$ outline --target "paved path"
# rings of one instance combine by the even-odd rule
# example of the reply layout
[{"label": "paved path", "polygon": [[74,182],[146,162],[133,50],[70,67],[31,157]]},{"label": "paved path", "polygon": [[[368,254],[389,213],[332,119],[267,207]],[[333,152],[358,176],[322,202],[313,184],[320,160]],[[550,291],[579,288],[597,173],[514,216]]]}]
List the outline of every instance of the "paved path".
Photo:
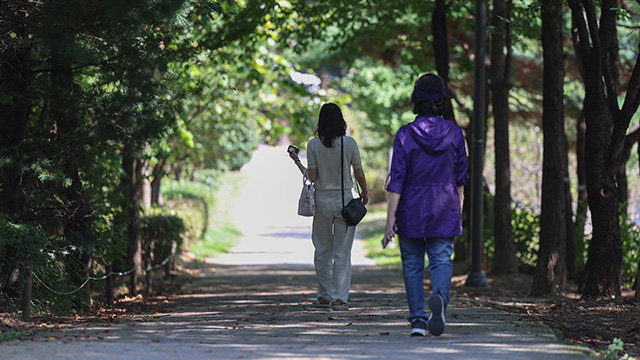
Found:
[{"label": "paved path", "polygon": [[309,234],[310,220],[295,216],[295,203],[300,187],[299,177],[282,148],[262,147],[252,162],[243,170],[251,178],[235,212],[245,235],[240,243],[230,254],[209,260],[198,270],[196,280],[186,286],[188,293],[165,300],[158,312],[109,322],[85,323],[57,331],[38,334],[35,340],[0,343],[0,359],[250,359],[536,359],[583,359],[592,355],[588,350],[559,343],[547,327],[527,322],[498,310],[451,303],[447,311],[447,327],[443,336],[418,338],[408,336],[410,330],[405,318],[407,314],[401,274],[396,270],[374,266],[362,256],[361,243],[355,247],[350,311],[334,311],[312,307],[316,285]]}]

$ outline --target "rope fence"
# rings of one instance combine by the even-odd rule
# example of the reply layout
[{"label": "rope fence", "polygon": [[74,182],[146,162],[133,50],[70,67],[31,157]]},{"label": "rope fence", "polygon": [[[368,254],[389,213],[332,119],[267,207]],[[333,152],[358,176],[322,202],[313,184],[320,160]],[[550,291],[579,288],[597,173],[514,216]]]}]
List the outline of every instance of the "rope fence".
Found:
[{"label": "rope fence", "polygon": [[[91,281],[96,281],[107,280],[107,294],[108,304],[112,306],[113,300],[113,287],[112,278],[115,276],[126,276],[138,270],[136,265],[132,269],[122,272],[117,272],[111,271],[111,266],[108,266],[105,275],[97,277],[88,276],[82,279],[85,281],[78,287],[70,291],[59,291],[48,285],[36,275],[31,266],[28,264],[23,268],[26,272],[22,296],[22,318],[26,320],[30,319],[32,290],[33,278],[46,289],[55,294],[66,296],[71,295],[81,290]],[[141,270],[149,275],[152,272],[161,269],[174,259],[177,245],[173,243],[171,248],[171,252],[163,261],[156,265],[148,266]]]}]

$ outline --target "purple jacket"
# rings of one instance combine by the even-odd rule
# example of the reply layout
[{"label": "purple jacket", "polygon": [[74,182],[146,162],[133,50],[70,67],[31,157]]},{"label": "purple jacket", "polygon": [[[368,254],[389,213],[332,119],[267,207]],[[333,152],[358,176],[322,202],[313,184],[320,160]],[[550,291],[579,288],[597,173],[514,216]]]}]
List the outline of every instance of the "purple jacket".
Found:
[{"label": "purple jacket", "polygon": [[458,188],[468,182],[468,160],[462,130],[454,123],[436,115],[418,116],[413,122],[401,127],[398,131],[394,142],[392,162],[386,191],[400,193],[401,197],[396,214],[396,224],[400,235],[408,237],[454,237],[462,234],[462,224]]}]

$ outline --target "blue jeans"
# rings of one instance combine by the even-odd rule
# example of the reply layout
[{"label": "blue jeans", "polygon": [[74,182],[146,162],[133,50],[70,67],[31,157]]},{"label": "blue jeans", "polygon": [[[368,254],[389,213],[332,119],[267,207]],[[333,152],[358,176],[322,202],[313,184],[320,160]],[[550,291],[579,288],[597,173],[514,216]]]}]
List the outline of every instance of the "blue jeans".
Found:
[{"label": "blue jeans", "polygon": [[428,268],[430,273],[432,288],[432,294],[439,293],[442,295],[446,305],[449,301],[449,297],[451,281],[453,270],[453,264],[451,258],[453,251],[453,237],[447,238],[412,238],[400,236],[400,245],[403,270],[403,274],[410,313],[408,320],[411,324],[418,319],[426,323],[429,316],[424,312],[425,304],[424,284],[425,254],[426,251],[429,262]]}]

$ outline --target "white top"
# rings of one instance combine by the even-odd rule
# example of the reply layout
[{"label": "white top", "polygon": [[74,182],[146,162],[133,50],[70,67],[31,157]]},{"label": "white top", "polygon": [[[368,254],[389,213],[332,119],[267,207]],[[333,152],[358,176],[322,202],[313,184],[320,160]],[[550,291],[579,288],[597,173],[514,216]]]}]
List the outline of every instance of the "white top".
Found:
[{"label": "white top", "polygon": [[[340,157],[341,152],[340,137],[334,140],[333,147],[329,148],[325,147],[319,138],[312,138],[307,145],[307,160],[309,169],[317,168],[318,172],[317,178],[314,186],[316,190],[341,190],[341,183],[340,179],[341,171],[340,166],[341,162]],[[349,189],[353,187],[353,180],[351,176],[351,166],[355,169],[362,168],[360,155],[357,143],[352,137],[343,136],[344,166],[344,188]]]}]

